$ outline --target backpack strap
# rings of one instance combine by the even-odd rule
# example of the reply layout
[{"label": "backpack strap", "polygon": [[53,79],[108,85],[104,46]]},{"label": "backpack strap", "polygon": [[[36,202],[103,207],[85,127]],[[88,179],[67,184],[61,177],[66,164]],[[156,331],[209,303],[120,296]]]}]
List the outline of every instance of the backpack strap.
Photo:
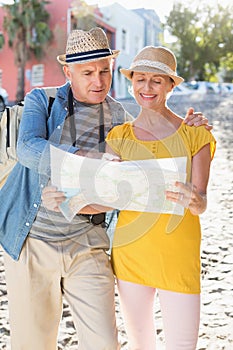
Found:
[{"label": "backpack strap", "polygon": [[45,92],[45,93],[49,101],[49,97],[54,97],[55,99],[57,91],[57,87],[45,87],[41,89]]},{"label": "backpack strap", "polygon": [[52,106],[56,96],[57,91],[57,87],[45,87],[43,88],[42,88],[46,95],[48,100],[48,117],[49,117],[51,112]]},{"label": "backpack strap", "polygon": [[[7,105],[5,110],[6,112],[6,131],[7,129],[6,136],[6,147],[11,147],[12,145],[11,146],[12,130],[12,123],[11,119],[12,117],[11,113],[12,107],[8,106]],[[24,101],[20,101],[22,102],[18,102],[15,106],[15,116],[19,115],[18,114],[18,112],[24,105]],[[15,128],[18,129],[18,121],[16,116],[14,123],[15,121]],[[15,130],[16,134],[17,136],[17,130]]]},{"label": "backpack strap", "polygon": [[6,131],[7,129],[6,136],[6,147],[10,147],[10,107],[6,106]]},{"label": "backpack strap", "polygon": [[53,97],[49,96],[48,111],[48,118],[50,116],[53,103],[55,99],[55,97]]}]

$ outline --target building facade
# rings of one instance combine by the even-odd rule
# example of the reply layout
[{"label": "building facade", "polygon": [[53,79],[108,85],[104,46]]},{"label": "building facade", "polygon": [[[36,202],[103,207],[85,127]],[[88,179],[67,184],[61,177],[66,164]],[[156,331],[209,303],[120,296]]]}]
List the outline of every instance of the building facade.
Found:
[{"label": "building facade", "polygon": [[116,48],[120,50],[120,54],[117,58],[115,64],[115,69],[113,78],[115,89],[115,96],[119,99],[125,99],[132,97],[130,91],[131,83],[120,73],[120,69],[129,67],[134,57],[142,47],[149,45],[159,45],[159,38],[161,31],[161,22],[154,10],[141,9],[129,10],[126,9],[118,3],[111,4],[113,5],[99,8],[106,23],[110,23],[116,30]]},{"label": "building facade", "polygon": [[[50,20],[49,24],[53,34],[53,41],[48,45],[43,58],[39,61],[32,57],[30,59],[27,63],[25,73],[25,93],[37,86],[43,86],[58,85],[65,82],[64,75],[60,65],[56,61],[56,56],[59,54],[64,53],[67,34],[67,10],[70,5],[70,1],[65,1],[61,2],[58,0],[52,0],[47,6],[47,10],[50,14]],[[17,78],[17,68],[14,61],[14,52],[8,45],[7,33],[4,31],[5,44],[0,53],[0,67],[2,79],[2,87],[6,89],[9,95],[9,101],[15,101],[16,96]],[[0,8],[0,28],[3,28],[3,19],[5,14],[2,8]]]},{"label": "building facade", "polygon": [[[130,96],[128,91],[129,83],[120,73],[120,68],[129,66],[133,58],[138,51],[149,42],[152,44],[156,43],[157,32],[155,30],[155,26],[160,25],[159,18],[154,18],[150,17],[150,23],[154,21],[153,28],[150,32],[151,38],[149,39],[147,34],[148,28],[148,12],[144,13],[141,8],[139,12],[128,10],[116,3],[110,6],[100,8],[96,7],[90,7],[90,12],[85,18],[80,18],[80,9],[74,6],[79,3],[73,0],[59,1],[61,0],[50,0],[46,8],[50,15],[50,20],[49,25],[53,33],[53,38],[52,42],[48,44],[42,59],[38,61],[32,56],[26,65],[25,76],[25,94],[35,87],[52,86],[60,85],[66,82],[61,66],[56,59],[57,55],[65,53],[66,42],[68,33],[75,28],[88,30],[94,26],[99,26],[105,31],[112,49],[119,49],[121,52],[115,61],[113,72],[113,81],[110,93],[113,97],[120,98],[126,98]],[[5,44],[0,51],[0,86],[7,90],[9,97],[9,101],[14,102],[16,97],[17,79],[17,68],[14,61],[14,52],[8,45],[7,33],[3,32],[5,39]],[[4,9],[0,6],[0,28],[3,28]]]},{"label": "building facade", "polygon": [[159,17],[154,10],[148,9],[141,8],[133,10],[135,12],[144,19],[144,29],[145,27],[144,34],[144,46],[152,45],[157,47],[160,43],[160,36],[162,36],[162,32],[161,23]]}]

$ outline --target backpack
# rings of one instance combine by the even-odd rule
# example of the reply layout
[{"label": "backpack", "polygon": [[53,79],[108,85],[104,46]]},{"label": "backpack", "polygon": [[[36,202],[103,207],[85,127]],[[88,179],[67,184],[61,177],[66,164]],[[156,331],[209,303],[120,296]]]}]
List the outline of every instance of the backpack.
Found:
[{"label": "backpack", "polygon": [[[0,190],[5,182],[8,176],[15,165],[17,161],[16,149],[18,134],[19,126],[23,111],[24,105],[23,101],[15,105],[11,106],[7,106],[4,111],[0,117]],[[54,101],[56,95],[57,89],[56,87],[51,87],[47,88],[43,88],[47,97],[49,102],[48,107],[48,117],[50,116],[51,108]]]}]

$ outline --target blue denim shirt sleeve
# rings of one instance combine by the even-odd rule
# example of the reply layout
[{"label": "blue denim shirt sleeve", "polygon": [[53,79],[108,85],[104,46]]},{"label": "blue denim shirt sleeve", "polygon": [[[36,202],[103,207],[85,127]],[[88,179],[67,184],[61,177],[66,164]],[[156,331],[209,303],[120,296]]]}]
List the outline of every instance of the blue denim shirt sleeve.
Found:
[{"label": "blue denim shirt sleeve", "polygon": [[[60,145],[60,141],[64,122],[67,115],[68,95],[68,90],[70,86],[69,82],[58,88],[49,119],[47,114],[48,106],[48,99],[43,89],[34,89],[26,96],[24,112],[20,124],[20,128],[18,140],[18,155],[19,161],[12,171],[3,187],[0,191],[0,243],[6,252],[15,260],[19,258],[21,250],[37,214],[41,201],[41,190],[47,183],[49,175],[49,145],[52,144],[69,152],[73,153],[79,149],[68,145]],[[107,98],[113,119],[113,125],[125,121],[125,113],[122,107],[111,98]]]},{"label": "blue denim shirt sleeve", "polygon": [[52,144],[55,146],[72,153],[78,150],[78,148],[68,145],[63,145],[59,144],[65,118],[67,115],[67,99],[65,95],[58,91],[56,98],[54,102],[50,117],[48,119],[48,99],[43,89],[35,89],[26,95],[24,109],[21,122],[20,123],[19,133],[17,147],[17,154],[19,162],[23,165],[40,174],[50,176],[50,168],[49,145]]},{"label": "blue denim shirt sleeve", "polygon": [[0,244],[11,257],[16,260],[18,259],[23,245],[38,211],[41,201],[41,190],[47,183],[49,175],[49,163],[42,168],[40,163],[44,164],[44,154],[48,154],[47,158],[49,161],[49,146],[50,142],[59,147],[73,153],[78,149],[67,145],[59,145],[64,121],[67,115],[67,89],[71,86],[67,83],[57,89],[57,94],[49,118],[47,117],[48,101],[47,97],[43,89],[35,89],[27,95],[24,114],[20,126],[18,149],[18,156],[20,160],[12,170],[5,184],[0,191]]}]

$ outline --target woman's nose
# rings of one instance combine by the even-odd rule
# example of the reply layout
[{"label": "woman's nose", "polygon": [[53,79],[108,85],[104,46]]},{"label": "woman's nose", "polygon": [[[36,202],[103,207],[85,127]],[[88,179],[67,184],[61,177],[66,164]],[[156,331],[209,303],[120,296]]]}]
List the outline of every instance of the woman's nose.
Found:
[{"label": "woman's nose", "polygon": [[145,82],[145,88],[148,90],[152,89],[151,88],[151,81],[149,80]]}]

